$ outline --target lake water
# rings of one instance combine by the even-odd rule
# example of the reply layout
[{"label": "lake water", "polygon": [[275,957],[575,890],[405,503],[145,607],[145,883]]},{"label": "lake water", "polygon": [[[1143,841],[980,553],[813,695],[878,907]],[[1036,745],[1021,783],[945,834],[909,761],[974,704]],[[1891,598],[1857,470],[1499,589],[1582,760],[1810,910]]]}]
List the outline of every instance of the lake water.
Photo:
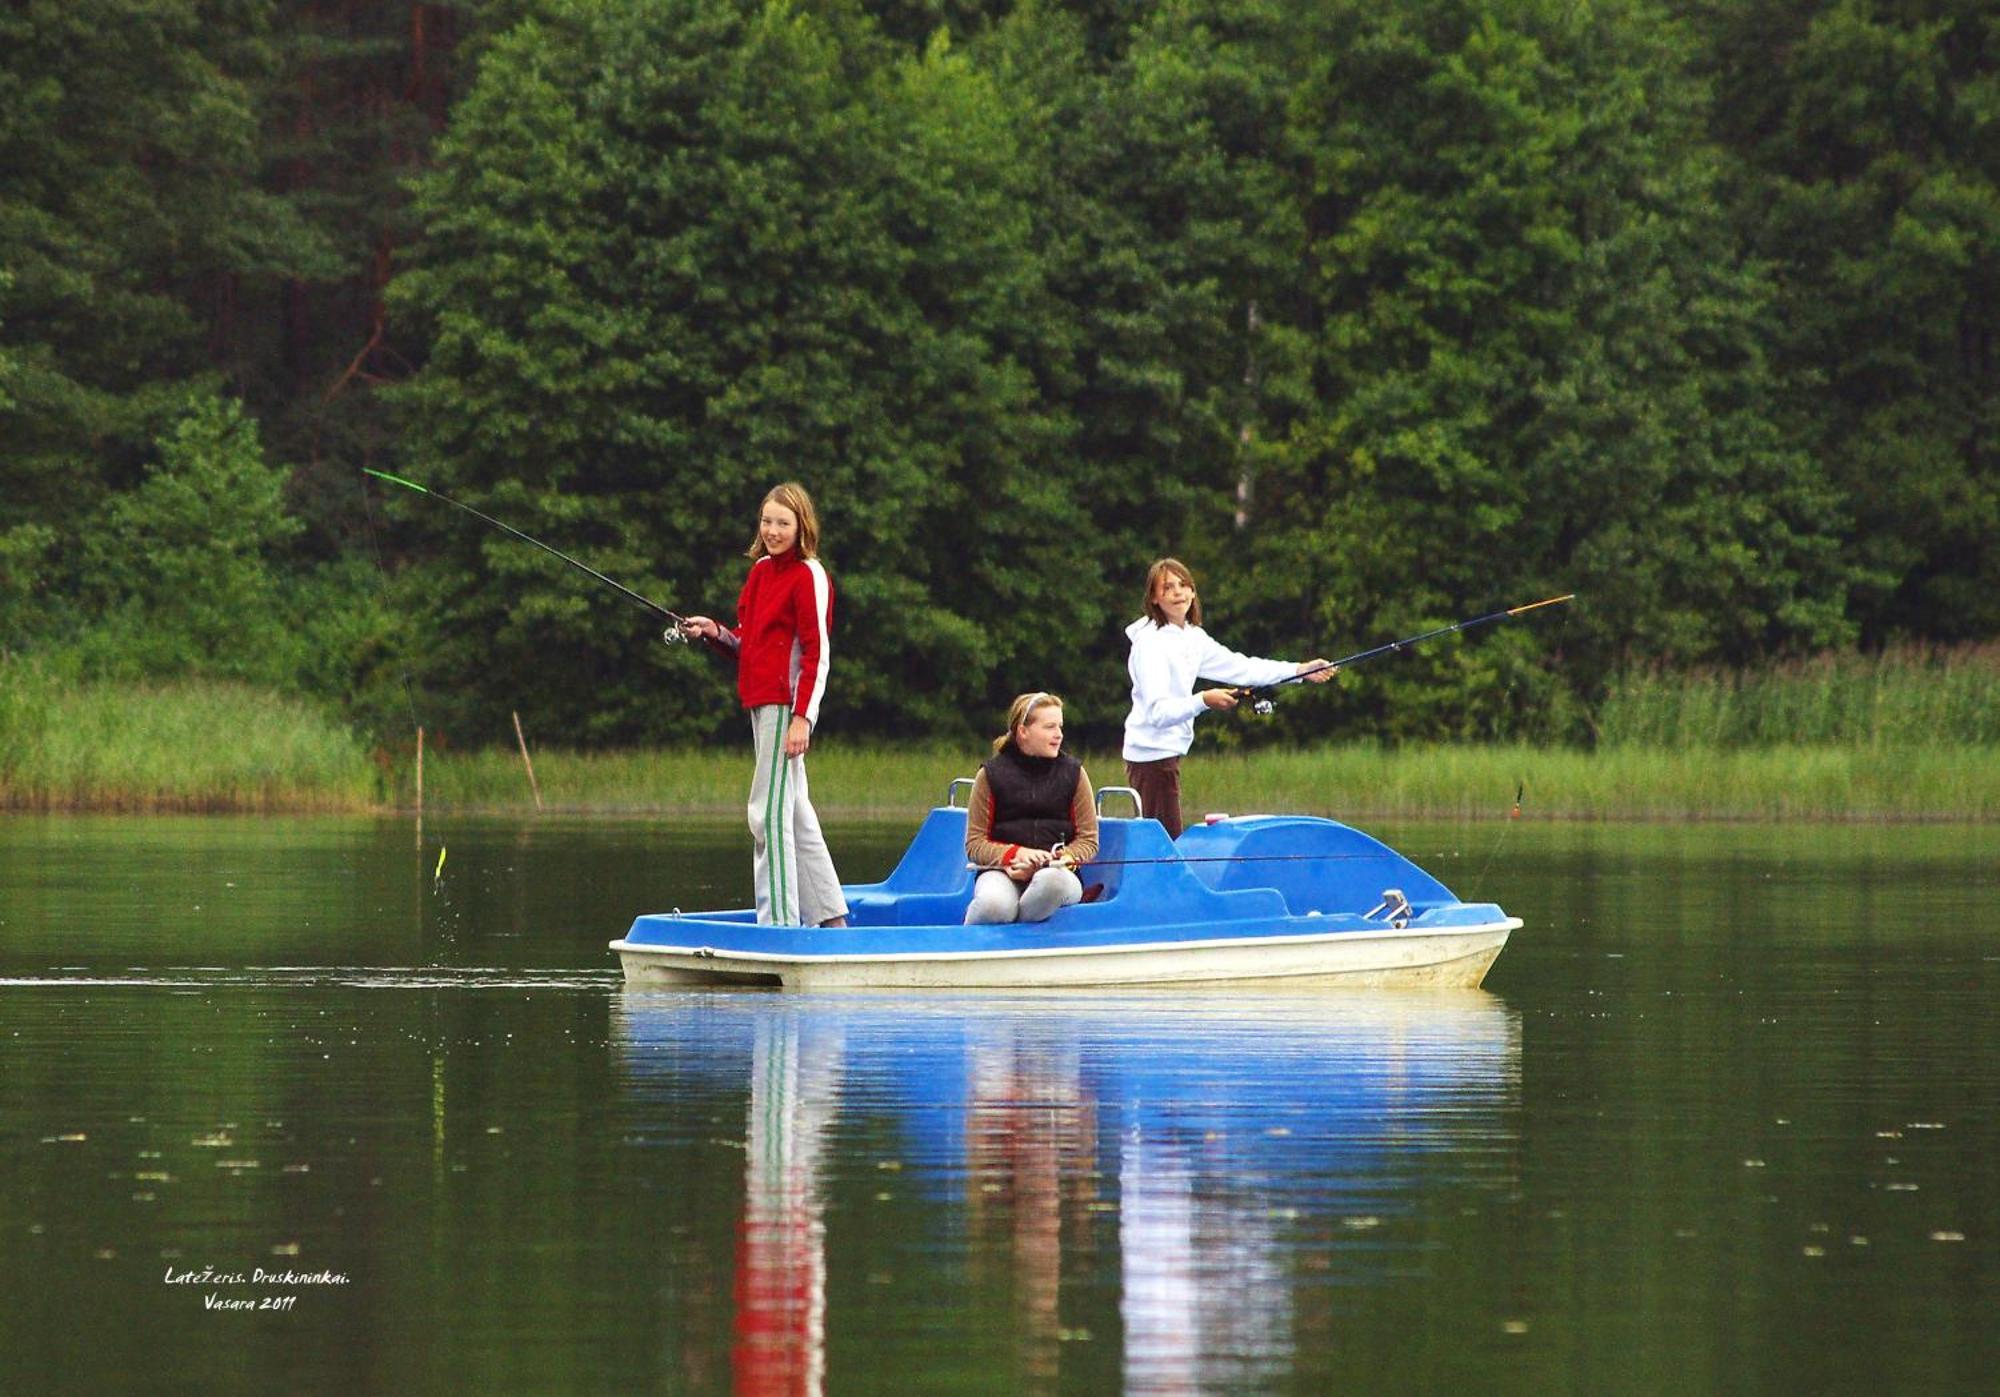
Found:
[{"label": "lake water", "polygon": [[[747,838],[730,822],[525,820],[402,821],[10,817],[0,822],[0,1389],[9,1393],[914,1393],[1994,1391],[2000,1366],[2000,944],[1994,830],[1932,827],[1372,826],[1455,888],[1527,919],[1479,993],[1165,992],[1057,996],[625,991],[606,945],[638,912],[747,902]],[[915,822],[829,831],[850,882],[885,873]]]}]

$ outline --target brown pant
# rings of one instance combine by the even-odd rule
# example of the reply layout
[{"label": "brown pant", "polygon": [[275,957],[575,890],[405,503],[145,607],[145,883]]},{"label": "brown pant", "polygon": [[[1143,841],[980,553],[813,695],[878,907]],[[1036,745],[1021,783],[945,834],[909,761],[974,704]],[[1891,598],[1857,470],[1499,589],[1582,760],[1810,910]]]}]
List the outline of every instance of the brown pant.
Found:
[{"label": "brown pant", "polygon": [[1127,783],[1139,793],[1143,815],[1158,820],[1165,828],[1170,838],[1177,838],[1184,828],[1180,802],[1180,757],[1174,757],[1146,762],[1126,762]]}]

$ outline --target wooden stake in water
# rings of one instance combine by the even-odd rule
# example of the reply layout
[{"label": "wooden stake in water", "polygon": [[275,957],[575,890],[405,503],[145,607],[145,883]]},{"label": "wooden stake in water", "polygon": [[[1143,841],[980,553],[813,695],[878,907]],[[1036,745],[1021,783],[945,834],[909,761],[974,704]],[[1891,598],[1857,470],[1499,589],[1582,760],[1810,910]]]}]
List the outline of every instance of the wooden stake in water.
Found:
[{"label": "wooden stake in water", "polygon": [[533,769],[531,759],[526,745],[521,723],[517,711],[513,711],[512,716],[519,747],[538,812],[544,808]]},{"label": "wooden stake in water", "polygon": [[416,731],[415,788],[416,823],[416,832],[417,846],[421,851],[422,843],[424,729],[419,725]]}]

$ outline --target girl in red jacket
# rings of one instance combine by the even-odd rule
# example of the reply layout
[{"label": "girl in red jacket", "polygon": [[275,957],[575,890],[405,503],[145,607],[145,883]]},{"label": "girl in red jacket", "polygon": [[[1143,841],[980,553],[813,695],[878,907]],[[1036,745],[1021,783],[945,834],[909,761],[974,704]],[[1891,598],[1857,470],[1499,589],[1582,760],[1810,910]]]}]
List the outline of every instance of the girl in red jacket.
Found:
[{"label": "girl in red jacket", "polygon": [[832,585],[817,556],[819,527],[812,501],[802,486],[787,482],[772,489],[762,501],[757,532],[746,554],[753,561],[738,600],[736,628],[726,628],[707,616],[689,617],[684,629],[737,663],[739,697],[750,715],[757,761],[747,809],[754,848],[754,875],[758,920],[761,924],[843,926],[848,909],[808,791],[804,759],[817,723],[828,672]]}]

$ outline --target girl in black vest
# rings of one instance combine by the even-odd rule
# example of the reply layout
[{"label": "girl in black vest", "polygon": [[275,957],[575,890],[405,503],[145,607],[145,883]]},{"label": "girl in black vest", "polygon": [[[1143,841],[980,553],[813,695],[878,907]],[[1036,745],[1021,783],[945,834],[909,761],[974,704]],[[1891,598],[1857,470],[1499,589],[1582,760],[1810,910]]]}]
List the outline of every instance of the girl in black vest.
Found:
[{"label": "girl in black vest", "polygon": [[1083,890],[1075,870],[1097,853],[1098,835],[1094,795],[1086,772],[1076,758],[1063,755],[1063,701],[1051,694],[1040,692],[1018,696],[1009,708],[1007,732],[993,741],[994,754],[976,776],[968,810],[966,847],[968,859],[980,869],[965,924],[1045,920],[1058,908],[1080,902]]}]

